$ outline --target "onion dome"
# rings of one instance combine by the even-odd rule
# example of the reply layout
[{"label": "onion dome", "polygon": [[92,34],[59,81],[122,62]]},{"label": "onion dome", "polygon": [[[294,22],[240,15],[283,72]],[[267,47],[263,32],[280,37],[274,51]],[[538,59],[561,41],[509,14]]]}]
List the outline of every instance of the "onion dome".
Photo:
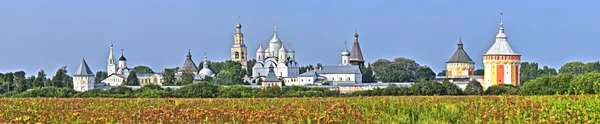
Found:
[{"label": "onion dome", "polygon": [[282,41],[278,38],[276,30],[277,28],[278,27],[274,26],[274,35],[272,39],[269,41],[273,43],[276,42],[277,43],[281,43]]},{"label": "onion dome", "polygon": [[282,42],[281,46],[279,50],[281,52],[285,52],[286,51],[284,45],[282,40]]},{"label": "onion dome", "polygon": [[210,70],[208,66],[209,66],[207,59],[207,57],[205,54],[204,58],[203,67],[200,71],[199,74],[202,75],[209,76],[213,75],[213,73],[211,69]]},{"label": "onion dome", "polygon": [[119,61],[126,61],[126,59],[123,54],[123,49],[121,49],[122,53],[122,55],[119,59]]},{"label": "onion dome", "polygon": [[347,41],[344,41],[344,49],[342,53],[340,54],[343,56],[350,56],[351,54],[347,49],[346,47],[347,43]]},{"label": "onion dome", "polygon": [[264,51],[262,47],[262,41],[261,39],[259,47],[257,51],[257,53],[263,52]]}]

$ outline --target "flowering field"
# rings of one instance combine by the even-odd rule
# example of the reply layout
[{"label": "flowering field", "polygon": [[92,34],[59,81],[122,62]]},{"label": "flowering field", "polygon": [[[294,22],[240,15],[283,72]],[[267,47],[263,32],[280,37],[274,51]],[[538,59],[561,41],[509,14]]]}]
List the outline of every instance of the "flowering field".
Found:
[{"label": "flowering field", "polygon": [[135,123],[139,122],[160,123],[259,123],[267,122],[286,123],[598,123],[600,119],[600,96],[589,96],[460,96],[454,97],[450,96],[396,97],[359,97],[337,98],[286,98],[206,99],[173,99],[169,98],[157,99],[152,99],[74,98],[0,98],[0,122],[19,123],[25,122],[60,123],[70,122],[75,123]]}]

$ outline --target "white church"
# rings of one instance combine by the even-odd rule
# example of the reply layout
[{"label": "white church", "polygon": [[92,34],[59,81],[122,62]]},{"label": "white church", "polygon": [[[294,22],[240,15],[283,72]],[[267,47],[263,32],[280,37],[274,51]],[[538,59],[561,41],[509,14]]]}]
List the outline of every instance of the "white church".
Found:
[{"label": "white church", "polygon": [[337,66],[324,66],[319,68],[315,68],[299,75],[296,82],[285,82],[287,86],[317,86],[322,85],[326,83],[330,85],[337,85],[344,84],[351,87],[362,87],[354,84],[362,84],[362,72],[361,72],[358,64],[363,64],[359,62],[364,62],[360,48],[358,42],[358,34],[356,33],[354,34],[355,39],[352,52],[349,52],[346,47],[347,45],[347,41],[344,41],[344,49],[341,53],[341,63]]},{"label": "white church", "polygon": [[265,51],[262,47],[262,42],[261,40],[260,45],[256,53],[256,58],[257,62],[252,68],[252,76],[248,79],[254,84],[258,83],[259,78],[260,79],[264,80],[269,72],[269,67],[272,66],[274,67],[273,70],[276,76],[283,79],[285,83],[286,82],[297,82],[297,77],[299,74],[299,66],[295,59],[295,52],[291,46],[291,40],[289,43],[288,49],[285,48],[282,40],[278,38],[277,33],[277,28],[275,25],[273,38],[270,40]]}]

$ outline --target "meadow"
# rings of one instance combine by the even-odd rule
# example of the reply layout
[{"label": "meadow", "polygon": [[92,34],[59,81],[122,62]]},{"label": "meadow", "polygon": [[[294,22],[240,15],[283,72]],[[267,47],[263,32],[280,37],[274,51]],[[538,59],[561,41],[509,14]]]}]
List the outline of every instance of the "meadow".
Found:
[{"label": "meadow", "polygon": [[597,123],[600,119],[600,100],[598,95],[557,95],[555,96],[397,96],[363,97],[321,98],[211,98],[199,99],[171,98],[36,98],[0,98],[0,122],[17,123],[120,123],[260,123]]}]

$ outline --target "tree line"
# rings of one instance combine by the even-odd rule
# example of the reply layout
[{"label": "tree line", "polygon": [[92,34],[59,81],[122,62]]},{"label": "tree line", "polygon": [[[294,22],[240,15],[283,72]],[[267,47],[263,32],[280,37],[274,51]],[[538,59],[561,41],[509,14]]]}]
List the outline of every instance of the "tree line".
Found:
[{"label": "tree line", "polygon": [[[520,71],[521,81],[519,86],[505,85],[493,86],[484,91],[479,82],[471,81],[468,85],[465,90],[457,90],[456,86],[446,80],[439,83],[433,80],[436,74],[427,66],[420,65],[413,60],[406,58],[397,58],[392,61],[383,59],[367,64],[369,66],[360,65],[359,67],[363,75],[363,82],[415,82],[413,86],[407,87],[401,87],[391,86],[387,88],[356,92],[352,94],[357,95],[487,95],[507,94],[514,95],[540,95],[563,94],[593,94],[600,93],[600,85],[596,82],[600,82],[600,62],[570,62],[565,64],[558,70],[544,66],[540,69],[537,62],[524,62],[520,64]],[[40,70],[36,75],[26,77],[26,73],[22,71],[4,73],[0,73],[0,94],[19,94],[31,90],[38,90],[52,88],[56,89],[65,88],[61,91],[69,91],[64,89],[72,89],[73,85],[72,77],[68,74],[67,67],[63,66],[57,70],[54,76],[48,79],[44,70]],[[206,77],[204,81],[219,86],[223,86],[227,89],[247,90],[238,85],[249,84],[241,79],[251,73],[240,68],[242,64],[232,61],[226,61],[224,62],[210,62],[211,67],[216,76],[214,79],[210,77]],[[165,79],[165,85],[192,85],[197,83],[194,80],[194,75],[190,73],[184,73],[180,79],[175,78],[178,68],[166,68],[162,74]],[[134,86],[140,85],[135,73],[155,73],[153,70],[145,66],[137,66],[131,70],[132,73],[125,84]],[[106,72],[98,71],[96,74],[96,83],[107,77]],[[315,66],[310,65],[301,67],[301,71],[307,71],[313,68],[322,66],[320,63]],[[244,94],[256,97],[257,89],[252,89],[251,92],[244,92]],[[249,69],[256,62],[252,60],[246,65]],[[310,93],[322,94],[311,90]],[[218,97],[221,95],[212,95],[212,97]],[[484,73],[478,70],[477,73]],[[294,96],[289,94],[285,96]],[[303,94],[308,92],[297,93]]]}]

